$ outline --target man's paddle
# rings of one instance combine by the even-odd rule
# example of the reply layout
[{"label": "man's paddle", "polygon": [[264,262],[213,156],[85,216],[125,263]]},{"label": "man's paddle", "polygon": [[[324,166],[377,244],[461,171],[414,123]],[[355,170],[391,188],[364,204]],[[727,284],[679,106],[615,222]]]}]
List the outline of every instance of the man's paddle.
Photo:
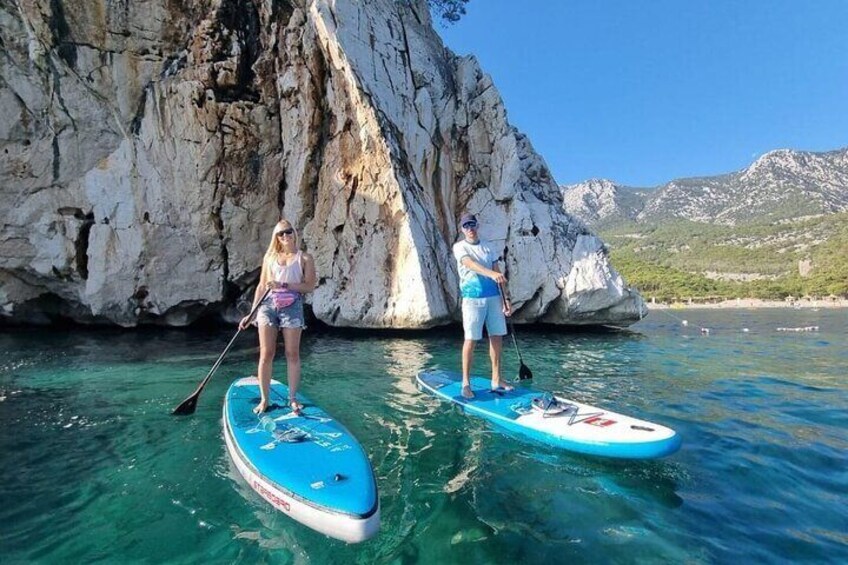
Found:
[{"label": "man's paddle", "polygon": [[[241,332],[241,326],[237,331],[215,363],[209,372],[199,385],[195,391],[178,406],[173,410],[172,415],[190,415],[195,412],[198,399],[202,391],[222,362],[225,356]],[[249,319],[252,318],[260,306],[271,290],[269,287],[260,299],[252,309],[248,315]]]},{"label": "man's paddle", "polygon": [[[513,343],[519,358],[520,365],[519,369],[518,380],[522,381],[532,379],[533,377],[532,371],[525,365],[515,337],[514,325],[512,323],[510,315],[507,319]],[[506,308],[506,296],[502,284],[499,283],[498,286],[504,308]]]}]

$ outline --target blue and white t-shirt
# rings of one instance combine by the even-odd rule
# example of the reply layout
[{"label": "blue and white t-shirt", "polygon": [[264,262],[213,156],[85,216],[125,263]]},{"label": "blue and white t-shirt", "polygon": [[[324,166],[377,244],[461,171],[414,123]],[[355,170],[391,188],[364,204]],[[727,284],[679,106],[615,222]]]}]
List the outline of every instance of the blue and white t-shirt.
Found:
[{"label": "blue and white t-shirt", "polygon": [[500,295],[497,283],[490,278],[472,271],[462,264],[462,259],[467,256],[484,267],[492,269],[498,260],[498,256],[492,249],[488,243],[480,240],[475,245],[463,239],[453,245],[453,252],[458,264],[458,270],[460,281],[460,288],[461,296],[465,298],[482,298]]}]

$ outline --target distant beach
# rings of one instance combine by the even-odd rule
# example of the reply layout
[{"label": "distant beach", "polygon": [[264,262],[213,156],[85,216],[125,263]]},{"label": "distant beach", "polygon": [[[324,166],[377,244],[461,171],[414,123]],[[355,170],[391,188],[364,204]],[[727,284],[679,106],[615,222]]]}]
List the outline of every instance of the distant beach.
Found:
[{"label": "distant beach", "polygon": [[695,299],[668,303],[664,302],[648,302],[648,308],[657,310],[676,309],[752,309],[777,308],[809,309],[824,308],[848,308],[848,299],[842,298],[812,300],[814,299],[776,300],[769,300],[749,298],[739,298],[719,301],[700,302]]}]

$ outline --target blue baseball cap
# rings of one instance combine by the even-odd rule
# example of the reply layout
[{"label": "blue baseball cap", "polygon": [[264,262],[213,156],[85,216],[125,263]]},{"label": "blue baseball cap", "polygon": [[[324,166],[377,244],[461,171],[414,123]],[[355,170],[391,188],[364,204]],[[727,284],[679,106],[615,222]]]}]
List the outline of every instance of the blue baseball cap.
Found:
[{"label": "blue baseball cap", "polygon": [[460,217],[459,225],[461,226],[469,222],[477,222],[477,217],[473,214],[468,212],[464,212]]}]

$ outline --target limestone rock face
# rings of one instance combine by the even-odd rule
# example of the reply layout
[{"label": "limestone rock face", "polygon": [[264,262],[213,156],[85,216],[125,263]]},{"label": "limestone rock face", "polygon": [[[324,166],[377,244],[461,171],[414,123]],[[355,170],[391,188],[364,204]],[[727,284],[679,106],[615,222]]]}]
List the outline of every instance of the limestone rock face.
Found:
[{"label": "limestone rock face", "polygon": [[459,319],[458,281],[450,247],[458,236],[456,219],[464,208],[479,214],[482,236],[501,250],[518,321],[563,324],[628,324],[638,319],[644,304],[610,266],[602,244],[562,210],[559,189],[527,139],[509,125],[499,93],[474,58],[453,56],[433,31],[426,1],[282,0],[148,0],[6,0],[0,3],[0,278],[0,320],[46,324],[59,318],[131,326],[144,323],[188,324],[203,316],[237,317],[234,306],[250,298],[274,222],[285,216],[298,227],[305,248],[315,257],[320,286],[308,299],[317,318],[329,325],[380,328],[426,328]]}]

